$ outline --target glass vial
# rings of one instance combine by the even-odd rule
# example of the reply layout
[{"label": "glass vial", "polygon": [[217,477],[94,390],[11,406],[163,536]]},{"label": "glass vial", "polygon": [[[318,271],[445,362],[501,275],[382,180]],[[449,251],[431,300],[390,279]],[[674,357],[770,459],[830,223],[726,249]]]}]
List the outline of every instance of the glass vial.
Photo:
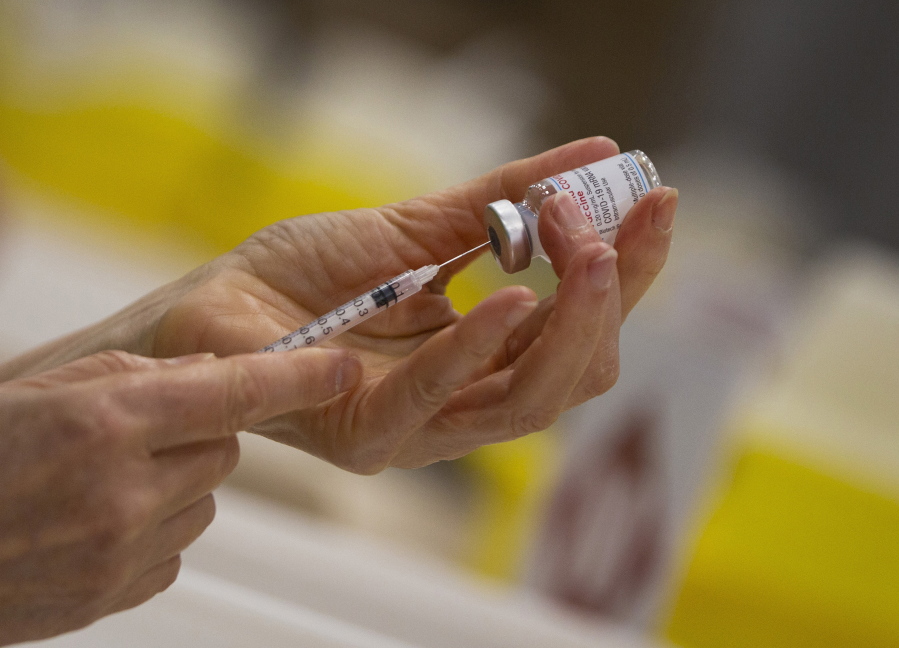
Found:
[{"label": "glass vial", "polygon": [[637,201],[652,189],[662,184],[652,162],[642,151],[634,150],[577,168],[542,180],[528,188],[522,201],[514,204],[506,199],[487,204],[484,219],[493,254],[504,271],[511,274],[527,268],[534,257],[547,258],[538,236],[537,217],[546,198],[560,191],[567,191],[605,242],[611,245],[624,218]]}]

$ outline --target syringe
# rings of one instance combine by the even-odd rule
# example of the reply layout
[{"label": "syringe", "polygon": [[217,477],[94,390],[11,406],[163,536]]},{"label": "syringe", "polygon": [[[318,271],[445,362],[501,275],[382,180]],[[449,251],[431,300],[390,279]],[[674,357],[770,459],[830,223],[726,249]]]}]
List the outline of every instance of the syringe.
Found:
[{"label": "syringe", "polygon": [[398,303],[420,291],[424,285],[433,279],[442,267],[489,244],[486,242],[439,265],[427,265],[415,270],[410,269],[349,301],[339,307],[259,350],[260,353],[288,351],[293,349],[313,347],[350,329],[364,321],[387,309],[390,305]]}]

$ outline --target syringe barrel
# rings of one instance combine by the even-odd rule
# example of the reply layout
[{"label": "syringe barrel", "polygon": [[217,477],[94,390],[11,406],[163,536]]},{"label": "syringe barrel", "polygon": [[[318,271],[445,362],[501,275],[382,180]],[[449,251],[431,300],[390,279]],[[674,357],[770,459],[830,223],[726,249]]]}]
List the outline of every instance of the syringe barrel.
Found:
[{"label": "syringe barrel", "polygon": [[408,270],[359,296],[263,348],[259,352],[277,352],[303,348],[311,348],[352,328],[402,300],[420,291],[424,283],[421,276],[421,271]]}]

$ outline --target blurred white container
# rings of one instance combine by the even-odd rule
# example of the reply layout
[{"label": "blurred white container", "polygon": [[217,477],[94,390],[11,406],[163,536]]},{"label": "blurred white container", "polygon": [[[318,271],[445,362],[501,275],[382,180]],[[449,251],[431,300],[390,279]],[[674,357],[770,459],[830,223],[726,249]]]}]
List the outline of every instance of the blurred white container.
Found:
[{"label": "blurred white container", "polygon": [[607,624],[585,623],[533,598],[511,597],[437,563],[368,543],[251,497],[222,488],[217,495],[219,512],[215,522],[185,554],[183,574],[171,589],[134,610],[109,617],[82,631],[32,645],[48,648],[185,646],[191,648],[256,645],[270,647],[303,645],[313,648],[378,648],[488,646],[583,648],[601,645],[610,648],[649,648],[655,645],[629,632]]}]

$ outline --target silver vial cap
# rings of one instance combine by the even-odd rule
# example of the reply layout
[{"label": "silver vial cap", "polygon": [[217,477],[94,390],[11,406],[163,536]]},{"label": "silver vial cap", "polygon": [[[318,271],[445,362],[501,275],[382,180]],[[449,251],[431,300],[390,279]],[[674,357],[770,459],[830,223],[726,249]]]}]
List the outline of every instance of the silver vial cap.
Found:
[{"label": "silver vial cap", "polygon": [[491,203],[486,206],[484,214],[484,221],[493,254],[504,271],[511,274],[527,268],[530,264],[532,256],[532,248],[529,234],[521,215],[515,205],[508,200],[500,200]]}]

